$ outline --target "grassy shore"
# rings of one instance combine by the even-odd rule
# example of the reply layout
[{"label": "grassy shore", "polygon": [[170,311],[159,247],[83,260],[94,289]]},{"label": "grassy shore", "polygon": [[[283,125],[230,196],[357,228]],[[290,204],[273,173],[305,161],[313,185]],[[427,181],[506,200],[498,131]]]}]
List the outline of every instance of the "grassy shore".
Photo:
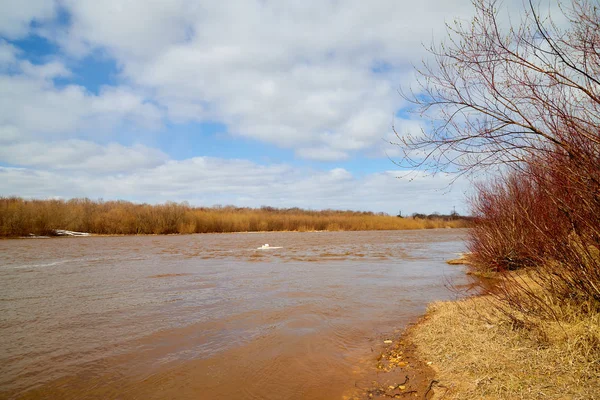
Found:
[{"label": "grassy shore", "polygon": [[257,209],[228,206],[204,207],[193,207],[185,203],[169,203],[157,205],[137,204],[124,201],[92,201],[88,199],[56,200],[27,200],[19,198],[0,198],[0,237],[14,237],[30,235],[48,235],[57,229],[98,234],[128,235],[133,234],[173,234],[242,232],[261,231],[315,231],[326,230],[331,231],[386,230],[449,228],[465,227],[469,225],[469,220],[454,217],[422,218],[401,218],[381,213],[328,210],[321,211],[303,210],[298,208],[280,209],[265,207]]},{"label": "grassy shore", "polygon": [[[600,312],[564,304],[553,304],[551,298],[546,299],[556,314],[552,319],[528,316],[525,323],[514,317],[515,310],[507,309],[504,301],[494,293],[453,302],[443,302],[431,304],[425,317],[406,334],[405,339],[415,344],[417,356],[435,370],[435,394],[433,398],[444,399],[600,399]],[[499,286],[517,280],[531,286],[536,284],[524,274],[517,278],[513,276],[499,280]],[[542,288],[536,288],[539,297],[545,296]]]}]

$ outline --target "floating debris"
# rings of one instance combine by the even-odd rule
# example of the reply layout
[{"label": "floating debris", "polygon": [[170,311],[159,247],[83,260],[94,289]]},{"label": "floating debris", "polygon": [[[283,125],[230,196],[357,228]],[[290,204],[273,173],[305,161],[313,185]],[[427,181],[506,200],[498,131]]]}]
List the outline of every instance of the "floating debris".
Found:
[{"label": "floating debris", "polygon": [[27,239],[45,239],[50,238],[50,236],[40,235],[36,235],[32,233],[31,233],[27,236],[20,236],[20,238]]},{"label": "floating debris", "polygon": [[52,231],[52,234],[56,236],[91,236],[91,234],[89,233],[84,232],[80,232],[65,230],[56,229]]},{"label": "floating debris", "polygon": [[459,258],[447,260],[446,263],[452,265],[467,265],[471,264],[471,258],[470,260],[471,253],[458,253]]},{"label": "floating debris", "polygon": [[257,250],[267,250],[276,249],[280,249],[283,247],[277,246],[270,246],[269,244],[265,244],[260,247],[257,248]]}]

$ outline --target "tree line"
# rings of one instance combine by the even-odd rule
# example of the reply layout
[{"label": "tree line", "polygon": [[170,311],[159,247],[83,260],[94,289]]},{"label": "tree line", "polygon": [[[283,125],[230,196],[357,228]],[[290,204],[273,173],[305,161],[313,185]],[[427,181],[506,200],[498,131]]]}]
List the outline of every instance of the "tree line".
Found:
[{"label": "tree line", "polygon": [[257,209],[231,206],[193,207],[186,203],[169,202],[157,205],[137,204],[125,201],[95,201],[88,199],[54,200],[31,200],[14,197],[0,199],[0,237],[14,237],[32,235],[53,235],[55,230],[59,229],[108,235],[217,233],[259,231],[374,230],[423,229],[467,226],[468,222],[463,220],[448,221],[440,218],[423,221],[411,218],[401,219],[382,213],[354,211],[323,210],[319,211],[290,208],[282,209],[265,206]]}]

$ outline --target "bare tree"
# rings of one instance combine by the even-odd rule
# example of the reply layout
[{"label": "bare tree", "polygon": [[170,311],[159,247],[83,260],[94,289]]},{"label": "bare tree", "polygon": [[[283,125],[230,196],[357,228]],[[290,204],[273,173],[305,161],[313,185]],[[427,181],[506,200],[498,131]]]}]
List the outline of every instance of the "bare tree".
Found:
[{"label": "bare tree", "polygon": [[[556,15],[544,14],[533,0],[524,0],[522,17],[518,23],[501,23],[498,0],[473,0],[476,16],[469,22],[456,22],[448,27],[447,42],[429,48],[434,60],[419,70],[418,87],[403,95],[432,126],[417,135],[398,135],[405,157],[397,164],[432,171],[448,171],[462,174],[498,168],[503,172],[494,179],[476,186],[471,207],[477,222],[469,237],[469,247],[483,268],[503,270],[534,266],[541,272],[537,280],[562,302],[573,301],[600,310],[600,4],[593,0],[573,0],[559,5],[560,24]],[[546,306],[536,292],[515,283],[513,278],[513,283],[543,310]],[[523,300],[507,290],[506,299],[513,306]]]},{"label": "bare tree", "polygon": [[464,173],[499,165],[519,166],[531,156],[557,152],[573,158],[589,158],[590,152],[597,155],[600,138],[600,11],[597,3],[587,0],[576,0],[560,8],[566,22],[559,27],[550,16],[543,17],[532,0],[525,3],[522,19],[517,25],[503,27],[500,22],[498,0],[472,0],[476,13],[472,21],[448,25],[448,42],[430,48],[434,61],[420,68],[418,87],[401,94],[416,106],[412,109],[432,124],[419,135],[403,135],[397,132],[405,156],[398,164],[436,171],[451,171]]}]

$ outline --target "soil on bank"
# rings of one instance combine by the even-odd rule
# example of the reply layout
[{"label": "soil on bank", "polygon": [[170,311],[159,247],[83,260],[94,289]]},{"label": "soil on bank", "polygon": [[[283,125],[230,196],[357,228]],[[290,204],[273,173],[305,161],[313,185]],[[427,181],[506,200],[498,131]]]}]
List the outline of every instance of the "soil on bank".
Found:
[{"label": "soil on bank", "polygon": [[434,379],[435,371],[430,367],[431,363],[424,361],[418,352],[415,344],[405,332],[401,337],[386,344],[385,348],[373,360],[376,371],[373,380],[368,387],[360,388],[360,394],[352,399],[374,399],[407,398],[432,399],[438,381]]}]

